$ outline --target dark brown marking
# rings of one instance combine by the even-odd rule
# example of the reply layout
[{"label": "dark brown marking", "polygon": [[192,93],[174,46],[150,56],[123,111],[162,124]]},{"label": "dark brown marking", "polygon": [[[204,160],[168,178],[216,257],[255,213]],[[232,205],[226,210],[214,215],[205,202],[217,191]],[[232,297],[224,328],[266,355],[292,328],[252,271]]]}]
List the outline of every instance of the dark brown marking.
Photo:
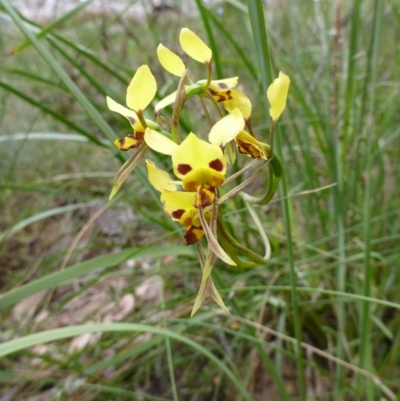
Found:
[{"label": "dark brown marking", "polygon": [[172,212],[172,217],[176,219],[180,219],[185,212],[185,210],[181,209],[177,210]]},{"label": "dark brown marking", "polygon": [[186,231],[184,235],[184,243],[187,245],[191,245],[197,242],[204,234],[202,228],[198,228],[194,226],[190,226]]},{"label": "dark brown marking", "polygon": [[239,142],[239,140],[237,144],[239,152],[243,154],[247,154],[253,157],[254,158],[259,158],[261,157],[261,153],[254,145],[247,142]]},{"label": "dark brown marking", "polygon": [[204,186],[200,186],[197,191],[197,195],[196,200],[198,207],[204,208],[210,205],[214,202],[215,196],[215,192],[213,192],[213,189],[205,188]]},{"label": "dark brown marking", "polygon": [[136,140],[140,142],[144,140],[145,132],[136,131],[134,136],[136,139]]},{"label": "dark brown marking", "polygon": [[179,164],[177,169],[180,174],[185,175],[191,171],[192,169],[192,167],[190,165],[186,164]]},{"label": "dark brown marking", "polygon": [[223,171],[223,166],[224,168],[222,161],[219,159],[215,159],[209,163],[209,167],[219,172]]}]

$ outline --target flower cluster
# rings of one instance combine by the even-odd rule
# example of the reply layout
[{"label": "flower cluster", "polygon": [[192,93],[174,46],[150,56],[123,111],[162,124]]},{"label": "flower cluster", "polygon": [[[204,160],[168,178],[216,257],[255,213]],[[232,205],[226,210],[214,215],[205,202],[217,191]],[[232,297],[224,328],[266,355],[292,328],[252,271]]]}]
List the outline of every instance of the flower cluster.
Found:
[{"label": "flower cluster", "polygon": [[[257,139],[252,131],[250,119],[252,108],[250,100],[241,90],[237,89],[238,77],[212,80],[212,51],[197,35],[187,28],[182,28],[179,39],[183,51],[191,58],[206,65],[207,78],[193,83],[189,77],[189,71],[180,57],[162,44],[157,49],[158,60],[165,70],[180,78],[177,90],[154,105],[154,121],[145,118],[144,111],[152,102],[157,91],[156,81],[147,64],[139,67],[127,89],[126,107],[107,97],[108,109],[123,115],[130,123],[134,132],[114,142],[120,150],[137,149],[117,173],[110,198],[115,195],[128,175],[144,157],[149,149],[170,157],[174,179],[148,158],[146,162],[149,182],[160,194],[160,199],[167,214],[184,227],[183,241],[186,245],[196,245],[203,274],[200,289],[193,308],[192,316],[209,294],[223,309],[227,310],[211,278],[211,272],[217,257],[226,263],[235,266],[252,267],[264,262],[269,258],[268,252],[262,257],[236,241],[226,228],[221,210],[221,205],[240,193],[246,203],[267,203],[273,195],[282,172],[280,161],[273,151],[274,127],[285,107],[290,80],[282,71],[268,89],[267,95],[270,106],[271,127],[269,145]],[[208,142],[190,131],[182,141],[179,123],[182,111],[192,97],[198,97],[209,125]],[[265,169],[270,169],[266,193],[258,199],[243,192]],[[233,171],[233,162],[236,157],[236,151],[247,156],[250,161],[240,171]],[[250,175],[237,186],[228,190],[224,189],[245,171],[251,171]],[[170,122],[161,114],[163,109],[171,105],[173,110]],[[208,242],[205,256],[199,242],[204,236]],[[213,121],[208,106],[214,107],[219,121]],[[160,121],[167,122],[168,130],[163,129]]]}]

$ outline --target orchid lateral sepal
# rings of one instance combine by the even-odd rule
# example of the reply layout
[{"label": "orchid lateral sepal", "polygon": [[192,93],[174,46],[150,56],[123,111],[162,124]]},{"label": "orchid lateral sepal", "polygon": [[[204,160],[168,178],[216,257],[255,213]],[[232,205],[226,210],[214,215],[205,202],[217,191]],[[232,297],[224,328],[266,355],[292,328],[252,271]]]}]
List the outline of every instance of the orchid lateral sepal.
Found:
[{"label": "orchid lateral sepal", "polygon": [[[211,274],[208,274],[206,279],[202,282],[194,303],[191,314],[191,318],[196,313],[204,301],[207,295],[211,295],[215,302],[229,315],[229,312],[221,297],[212,280]],[[199,243],[197,241],[196,245],[196,249],[199,257],[199,259],[203,272],[209,269],[209,266],[212,266],[212,253],[209,253],[206,260],[204,260],[200,247]]]},{"label": "orchid lateral sepal", "polygon": [[[203,208],[199,206],[199,215],[200,221],[209,245],[212,251],[215,255],[226,263],[231,265],[235,265],[235,264],[222,248],[219,244],[216,237],[216,232],[213,231],[208,224],[204,215]],[[218,206],[214,201],[213,208],[213,213]],[[212,220],[211,223],[212,225]]]},{"label": "orchid lateral sepal", "polygon": [[[214,300],[225,312],[229,314],[229,311],[225,305],[212,280],[211,273],[217,254],[213,251],[213,246],[210,241],[208,241],[207,252],[207,257],[205,260],[201,252],[200,246],[198,242],[196,243],[196,247],[199,257],[199,259],[203,272],[201,284],[192,310],[191,317],[195,314],[205,299],[207,295],[211,295]],[[199,207],[199,215],[202,226],[208,240],[207,234],[207,227],[211,232],[212,236],[215,238],[217,231],[218,207],[214,201],[209,227],[208,225],[201,207]]]},{"label": "orchid lateral sepal", "polygon": [[136,166],[141,162],[145,155],[145,154],[149,148],[145,143],[142,143],[126,162],[124,163],[118,171],[114,179],[113,186],[112,190],[110,194],[109,199],[110,201],[115,196],[126,179]]},{"label": "orchid lateral sepal", "polygon": [[271,257],[271,247],[270,242],[263,226],[259,218],[254,209],[249,202],[245,202],[247,208],[259,233],[262,240],[264,244],[265,252],[263,259],[267,261],[269,261]]},{"label": "orchid lateral sepal", "polygon": [[[242,255],[252,262],[256,263],[258,265],[264,265],[268,261],[263,257],[246,247],[242,245],[230,234],[226,228],[223,220],[220,215],[218,218],[218,231],[222,238],[224,238],[230,245],[232,247]],[[256,266],[251,266],[254,267]]]},{"label": "orchid lateral sepal", "polygon": [[259,263],[256,263],[252,261],[245,261],[240,258],[237,254],[238,254],[238,250],[234,248],[230,242],[218,231],[219,236],[219,240],[224,249],[236,264],[236,266],[228,267],[229,265],[226,266],[227,269],[233,271],[231,272],[235,272],[247,270],[254,268],[260,265]]}]

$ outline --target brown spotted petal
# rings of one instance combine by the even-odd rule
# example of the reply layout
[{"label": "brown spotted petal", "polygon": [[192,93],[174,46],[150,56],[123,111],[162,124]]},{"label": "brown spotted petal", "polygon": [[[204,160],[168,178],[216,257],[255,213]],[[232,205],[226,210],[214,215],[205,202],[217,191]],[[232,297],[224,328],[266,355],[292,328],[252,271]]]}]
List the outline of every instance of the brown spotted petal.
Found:
[{"label": "brown spotted petal", "polygon": [[215,93],[224,92],[236,87],[238,83],[238,77],[231,77],[233,78],[229,78],[220,80],[212,80],[208,88],[210,91],[210,93]]},{"label": "brown spotted petal", "polygon": [[215,188],[211,187],[211,186],[206,184],[198,187],[196,197],[196,206],[204,208],[210,205],[214,202],[216,195]]},{"label": "brown spotted petal", "polygon": [[250,134],[244,131],[242,131],[236,138],[236,142],[238,147],[239,153],[246,154],[254,158],[259,158],[267,160],[268,151],[265,144],[257,140]]},{"label": "brown spotted petal", "polygon": [[130,149],[138,147],[143,141],[143,139],[144,133],[137,133],[133,134],[130,134],[125,137],[124,138],[115,140],[114,143],[117,148],[121,150],[126,151]]},{"label": "brown spotted petal", "polygon": [[185,231],[184,236],[184,243],[187,245],[191,245],[195,243],[201,239],[204,235],[204,231],[201,227],[197,227],[193,225],[192,225]]},{"label": "brown spotted petal", "polygon": [[211,81],[210,85],[208,86],[207,91],[211,94],[215,101],[219,103],[227,101],[233,99],[232,88],[236,87],[238,82],[238,77],[233,77],[235,78],[230,78],[226,79]]},{"label": "brown spotted petal", "polygon": [[210,168],[205,168],[201,167],[192,171],[185,176],[182,181],[182,186],[185,191],[193,192],[197,192],[197,189],[199,186],[208,185],[211,187],[217,188],[221,186],[225,180],[225,176],[217,171]]},{"label": "brown spotted petal", "polygon": [[144,129],[138,118],[136,113],[134,111],[127,108],[118,103],[111,98],[107,96],[106,99],[108,108],[112,111],[113,111],[125,117],[130,123],[134,130],[135,131],[143,131],[144,133]]},{"label": "brown spotted petal", "polygon": [[225,179],[226,165],[225,157],[220,147],[201,140],[195,134],[190,133],[186,139],[173,151],[172,156],[173,167],[175,175],[182,179],[182,186],[185,191],[196,192],[199,186],[206,184],[216,188],[222,185]]},{"label": "brown spotted petal", "polygon": [[194,205],[196,196],[196,192],[166,191],[162,191],[161,198],[164,208],[165,212],[169,214],[173,220],[179,221],[184,227],[189,227],[192,223],[193,217],[197,214],[197,210]]}]

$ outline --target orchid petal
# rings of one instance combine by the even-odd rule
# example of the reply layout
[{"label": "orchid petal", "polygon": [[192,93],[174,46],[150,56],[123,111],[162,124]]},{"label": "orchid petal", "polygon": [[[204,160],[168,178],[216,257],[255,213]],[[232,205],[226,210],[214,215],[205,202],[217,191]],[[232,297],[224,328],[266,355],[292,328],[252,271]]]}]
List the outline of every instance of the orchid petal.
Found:
[{"label": "orchid petal", "polygon": [[217,239],[208,224],[203,213],[203,209],[199,207],[199,217],[209,245],[213,253],[223,261],[230,265],[236,266],[236,264],[228,255],[220,245],[217,240]]},{"label": "orchid petal", "polygon": [[137,116],[135,112],[134,111],[127,108],[118,103],[111,98],[107,96],[106,99],[108,108],[112,111],[113,111],[125,117],[130,123],[134,129],[135,130],[144,132],[144,129],[139,121]]},{"label": "orchid petal", "polygon": [[148,66],[143,64],[136,72],[127,89],[126,102],[129,108],[133,110],[137,113],[144,110],[150,103],[153,99],[157,90],[157,84],[155,79]]},{"label": "orchid petal", "polygon": [[191,245],[195,243],[201,239],[205,235],[204,230],[193,225],[188,227],[184,234],[184,243],[187,245]]},{"label": "orchid petal", "polygon": [[165,190],[173,192],[177,190],[176,186],[171,178],[168,173],[160,169],[150,160],[146,159],[148,178],[150,183],[157,191],[161,192]]},{"label": "orchid petal", "polygon": [[156,131],[149,128],[147,128],[145,132],[145,136],[144,138],[147,145],[156,152],[168,155],[172,155],[173,151],[179,146],[175,142]]},{"label": "orchid petal", "polygon": [[114,145],[119,149],[125,151],[136,147],[144,141],[142,140],[138,140],[135,136],[135,135],[130,134],[125,137],[121,139],[118,139],[114,141]]},{"label": "orchid petal", "polygon": [[196,134],[190,133],[187,137],[172,153],[172,160],[175,175],[183,180],[183,188],[187,191],[196,191],[199,185],[208,184],[214,187],[218,187],[223,183],[226,170],[226,160],[220,147],[206,142],[197,138]]},{"label": "orchid petal", "polygon": [[179,77],[183,75],[186,69],[184,64],[181,58],[176,54],[161,44],[157,47],[157,53],[158,59],[160,63],[163,67],[166,70],[170,73]]},{"label": "orchid petal", "polygon": [[237,109],[233,109],[230,114],[224,117],[215,124],[211,129],[209,135],[209,139],[210,143],[218,146],[223,147],[230,141],[234,139],[244,128],[245,123],[243,117],[242,113]]},{"label": "orchid petal", "polygon": [[233,78],[229,78],[218,80],[212,80],[208,88],[212,91],[216,93],[226,91],[233,88],[237,86],[238,82],[238,77],[231,77]]},{"label": "orchid petal", "polygon": [[212,52],[210,48],[193,32],[187,28],[183,28],[180,33],[180,37],[179,38],[182,49],[193,59],[202,63],[210,63],[212,56]]},{"label": "orchid petal", "polygon": [[190,227],[193,223],[193,219],[197,216],[198,212],[194,206],[194,202],[196,193],[190,192],[185,192],[177,191],[173,192],[167,191],[163,191],[161,195],[161,200],[163,204],[165,212],[171,216],[173,220],[177,220],[185,227]]},{"label": "orchid petal", "polygon": [[276,122],[279,118],[281,114],[284,110],[286,106],[287,97],[289,88],[290,80],[288,76],[281,71],[280,71],[279,75],[268,88],[267,93],[268,100],[270,104],[270,115],[272,120]]},{"label": "orchid petal", "polygon": [[251,135],[245,131],[243,131],[237,135],[236,140],[238,147],[239,152],[250,156],[254,158],[261,158],[267,160],[268,151],[265,144],[257,140]]},{"label": "orchid petal", "polygon": [[252,106],[250,100],[242,91],[238,90],[232,90],[230,93],[231,97],[232,98],[221,102],[224,108],[229,112],[236,108],[239,109],[245,119],[249,118],[251,114]]}]

